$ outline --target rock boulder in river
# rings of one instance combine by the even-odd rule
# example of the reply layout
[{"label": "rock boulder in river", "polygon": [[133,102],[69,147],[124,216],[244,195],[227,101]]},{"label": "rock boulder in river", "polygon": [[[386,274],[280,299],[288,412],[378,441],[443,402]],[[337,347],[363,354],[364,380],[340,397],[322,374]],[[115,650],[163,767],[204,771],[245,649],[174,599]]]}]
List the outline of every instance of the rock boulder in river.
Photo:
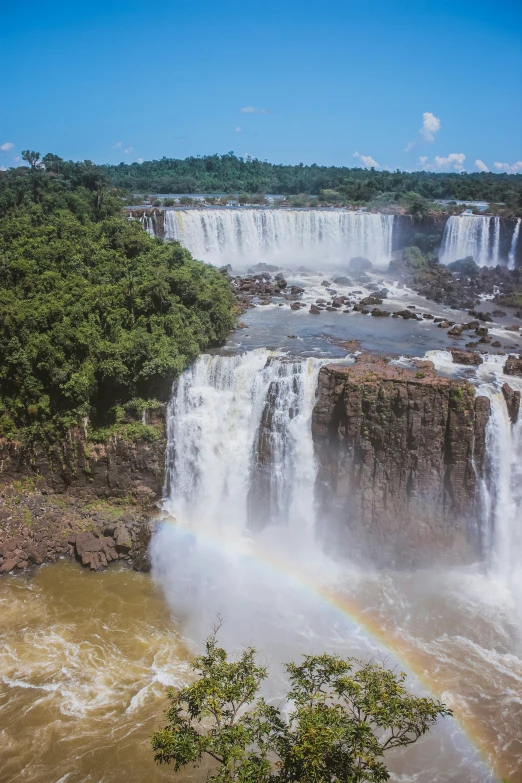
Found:
[{"label": "rock boulder in river", "polygon": [[508,375],[517,376],[522,376],[522,358],[510,355],[507,359],[504,366],[504,373]]},{"label": "rock boulder in river", "polygon": [[362,257],[354,257],[349,260],[348,268],[355,273],[359,273],[370,270],[372,268],[372,264],[370,260],[366,258]]},{"label": "rock boulder in river", "polygon": [[466,351],[452,348],[451,351],[453,362],[458,364],[469,365],[479,365],[483,363],[483,360],[479,353],[475,351]]}]

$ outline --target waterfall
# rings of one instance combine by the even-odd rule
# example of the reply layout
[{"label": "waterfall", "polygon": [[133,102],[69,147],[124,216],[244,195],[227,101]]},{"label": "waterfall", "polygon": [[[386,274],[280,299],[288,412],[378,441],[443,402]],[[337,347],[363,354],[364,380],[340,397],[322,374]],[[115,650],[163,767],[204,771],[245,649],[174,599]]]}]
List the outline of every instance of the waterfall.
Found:
[{"label": "waterfall", "polygon": [[315,468],[310,425],[318,374],[322,361],[314,359],[289,359],[262,348],[232,357],[203,355],[179,380],[169,406],[166,505],[176,517],[196,526],[203,523],[217,530],[225,528],[242,536],[248,529],[269,523],[298,525],[300,531],[313,529],[313,499]]},{"label": "waterfall", "polygon": [[[487,395],[491,402],[491,415],[488,423],[486,444],[487,452],[487,472],[483,484],[483,495],[485,499],[483,524],[486,532],[485,539],[489,544],[489,550],[486,554],[488,564],[494,576],[507,586],[518,607],[519,618],[522,622],[522,519],[522,416],[513,425],[510,419],[505,401],[501,391],[490,384],[484,384],[479,392]],[[522,381],[509,377],[509,384],[517,390],[522,390]]]},{"label": "waterfall", "polygon": [[449,217],[444,229],[441,251],[441,261],[446,264],[471,255],[479,266],[494,266],[499,263],[500,229],[500,221],[499,217],[467,215]]},{"label": "waterfall", "polygon": [[[476,386],[476,393],[489,398],[491,406],[486,432],[486,465],[479,489],[482,500],[482,513],[478,522],[484,549],[485,565],[494,581],[506,587],[518,609],[519,624],[522,629],[522,417],[522,408],[514,424],[510,418],[506,401],[502,392],[502,386],[507,382],[513,390],[522,392],[522,378],[505,375],[503,371],[505,359],[500,356],[485,356],[483,364],[478,367],[476,376],[468,379]],[[442,374],[452,374],[455,370],[451,355],[446,351],[429,351],[427,356]]]},{"label": "waterfall", "polygon": [[519,234],[520,230],[520,225],[522,221],[522,218],[518,218],[513,234],[509,252],[508,257],[508,264],[510,269],[514,269],[515,267],[516,252],[518,241]]},{"label": "waterfall", "polygon": [[210,209],[169,209],[165,211],[165,238],[176,240],[189,249],[194,256],[217,265],[232,263],[247,265],[260,261],[270,261],[287,265],[302,264],[305,260],[337,263],[346,261],[355,256],[364,256],[378,266],[385,266],[391,258],[392,245],[393,215],[357,213],[339,209],[316,210],[264,209]]},{"label": "waterfall", "polygon": [[154,212],[151,217],[144,214],[140,220],[145,230],[150,236],[154,237],[157,233],[157,226],[156,213]]}]

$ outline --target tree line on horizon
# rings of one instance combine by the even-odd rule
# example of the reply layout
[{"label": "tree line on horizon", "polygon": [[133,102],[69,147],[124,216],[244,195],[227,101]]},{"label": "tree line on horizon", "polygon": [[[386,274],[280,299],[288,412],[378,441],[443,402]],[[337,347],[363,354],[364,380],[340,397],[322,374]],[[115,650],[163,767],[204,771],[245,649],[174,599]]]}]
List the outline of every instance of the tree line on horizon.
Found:
[{"label": "tree line on horizon", "polygon": [[253,158],[241,158],[230,152],[223,155],[192,156],[184,159],[165,158],[139,163],[108,165],[104,166],[112,185],[133,193],[265,193],[292,195],[304,193],[318,195],[323,191],[336,191],[345,199],[358,203],[365,203],[385,194],[401,194],[414,192],[427,199],[484,200],[490,202],[502,202],[511,207],[522,207],[522,175],[501,173],[449,173],[389,171],[334,166],[273,164]]}]

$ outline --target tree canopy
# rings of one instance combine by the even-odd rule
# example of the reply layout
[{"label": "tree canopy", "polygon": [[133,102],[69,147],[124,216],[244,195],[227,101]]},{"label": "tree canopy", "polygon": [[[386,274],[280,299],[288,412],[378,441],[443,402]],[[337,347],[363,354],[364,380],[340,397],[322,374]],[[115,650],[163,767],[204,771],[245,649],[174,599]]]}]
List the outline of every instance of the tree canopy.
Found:
[{"label": "tree canopy", "polygon": [[106,172],[90,163],[65,162],[56,156],[24,151],[31,166],[0,173],[0,435],[36,437],[48,430],[62,430],[86,417],[99,424],[111,421],[116,406],[137,398],[167,397],[172,381],[206,345],[222,341],[233,324],[232,299],[227,281],[213,268],[193,259],[181,245],[150,237],[140,226],[122,213],[121,198],[108,181]]},{"label": "tree canopy", "polygon": [[157,763],[173,764],[176,772],[188,765],[197,766],[205,757],[210,759],[212,770],[207,780],[219,783],[359,783],[366,781],[381,783],[391,777],[382,758],[393,749],[414,743],[434,725],[438,717],[453,714],[444,704],[436,700],[411,695],[404,686],[406,674],[393,672],[374,662],[362,663],[354,659],[325,654],[305,656],[300,664],[291,663],[286,666],[289,684],[287,698],[289,709],[284,712],[258,696],[260,685],[267,676],[267,669],[256,661],[255,649],[247,648],[237,660],[230,660],[225,650],[219,647],[215,633],[207,639],[204,653],[193,661],[194,683],[176,692],[168,691],[170,706],[166,713],[167,725],[152,736],[152,745]]},{"label": "tree canopy", "polygon": [[104,168],[112,184],[134,193],[228,193],[319,194],[327,189],[341,193],[346,199],[357,202],[368,202],[384,194],[400,195],[412,192],[429,199],[449,199],[486,200],[521,207],[522,175],[501,173],[438,173],[423,171],[410,172],[370,170],[335,166],[274,164],[252,158],[237,157],[231,152],[224,155],[209,155],[179,159],[167,158],[139,163],[111,165]]}]

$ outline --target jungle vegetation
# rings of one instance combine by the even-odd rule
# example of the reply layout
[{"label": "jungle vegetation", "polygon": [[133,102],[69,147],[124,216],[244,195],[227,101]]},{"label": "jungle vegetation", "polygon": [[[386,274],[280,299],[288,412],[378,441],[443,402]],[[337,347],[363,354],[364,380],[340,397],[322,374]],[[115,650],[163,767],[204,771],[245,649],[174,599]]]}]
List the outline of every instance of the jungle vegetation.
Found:
[{"label": "jungle vegetation", "polygon": [[54,437],[87,418],[96,427],[116,422],[124,405],[140,408],[140,401],[167,397],[173,380],[205,346],[222,341],[233,325],[232,300],[228,282],[217,270],[193,259],[188,251],[177,244],[152,238],[123,212],[121,195],[109,182],[107,171],[89,162],[67,162],[54,155],[44,155],[27,150],[22,154],[28,165],[0,173],[0,436],[25,440]]}]

